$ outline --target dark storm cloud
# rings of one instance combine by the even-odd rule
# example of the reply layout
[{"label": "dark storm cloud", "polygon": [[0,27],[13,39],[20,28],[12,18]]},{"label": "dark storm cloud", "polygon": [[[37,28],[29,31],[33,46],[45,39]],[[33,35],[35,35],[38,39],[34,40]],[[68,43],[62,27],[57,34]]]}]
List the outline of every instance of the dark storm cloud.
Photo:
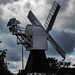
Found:
[{"label": "dark storm cloud", "polygon": [[3,38],[4,45],[7,47],[7,55],[6,60],[11,61],[20,61],[21,59],[21,47],[19,46],[17,46],[16,42],[16,38],[11,35],[11,38],[9,35]]},{"label": "dark storm cloud", "polygon": [[[21,60],[22,56],[22,50],[21,46],[20,46],[14,45],[16,46],[12,46],[13,48],[10,47],[10,48],[7,49],[7,55],[6,60],[9,61],[21,61],[22,59]],[[24,46],[24,52],[23,50],[24,54],[23,52],[24,56],[24,58],[26,58],[27,60],[29,53],[29,51],[25,51],[26,50]]]},{"label": "dark storm cloud", "polygon": [[[17,41],[16,36],[9,34],[11,35],[7,34],[3,36],[2,42],[4,42],[3,50],[5,47],[7,50],[6,60],[9,61],[21,61],[22,53],[22,45],[17,45]],[[24,57],[27,58],[27,57],[29,53],[25,51],[26,50],[24,46]]]},{"label": "dark storm cloud", "polygon": [[[65,53],[69,53],[68,54],[74,51],[75,43],[75,34],[71,33],[67,33],[63,31],[62,32],[56,31],[53,30],[51,33],[51,34],[54,39],[63,50],[67,52]],[[48,44],[49,48],[47,52],[48,55],[58,55],[58,53],[50,43]]]},{"label": "dark storm cloud", "polygon": [[8,49],[6,59],[8,61],[21,61],[21,51],[19,50],[16,49],[18,48],[14,49]]},{"label": "dark storm cloud", "polygon": [[[60,26],[64,29],[68,29],[75,30],[75,15],[74,15],[70,17],[64,17],[64,20],[66,21],[64,21],[62,26]],[[64,26],[63,27],[63,25],[64,25]]]},{"label": "dark storm cloud", "polygon": [[[7,49],[7,55],[6,60],[11,61],[21,61],[22,59],[21,60],[22,56],[22,47],[20,45],[18,46],[14,43],[12,43],[16,45],[14,46],[12,45],[13,48],[11,48],[11,47]],[[29,53],[29,51],[25,51],[26,50],[24,46],[24,51],[23,50],[24,58],[26,58],[27,60]]]},{"label": "dark storm cloud", "polygon": [[0,4],[5,4],[9,3],[13,1],[19,1],[17,0],[0,0]]},{"label": "dark storm cloud", "polygon": [[0,33],[2,29],[3,31],[4,25],[5,27],[5,22],[4,21],[0,19]]},{"label": "dark storm cloud", "polygon": [[6,34],[4,33],[9,33],[9,31],[7,27],[7,23],[1,19],[0,20],[0,34],[4,34],[2,33]]},{"label": "dark storm cloud", "polygon": [[26,8],[30,8],[31,6],[30,2],[26,2],[25,4]]},{"label": "dark storm cloud", "polygon": [[0,5],[0,19],[3,13],[3,11]]},{"label": "dark storm cloud", "polygon": [[0,0],[0,4],[6,4],[11,1],[9,0]]}]

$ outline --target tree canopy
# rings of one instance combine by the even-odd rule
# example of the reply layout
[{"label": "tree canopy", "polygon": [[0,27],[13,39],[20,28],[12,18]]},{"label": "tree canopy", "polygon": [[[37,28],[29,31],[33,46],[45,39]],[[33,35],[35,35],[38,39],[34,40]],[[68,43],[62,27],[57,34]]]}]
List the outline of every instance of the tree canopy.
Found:
[{"label": "tree canopy", "polygon": [[7,67],[8,63],[5,61],[6,53],[7,49],[3,50],[0,50],[0,75],[10,75],[8,74],[9,72]]}]

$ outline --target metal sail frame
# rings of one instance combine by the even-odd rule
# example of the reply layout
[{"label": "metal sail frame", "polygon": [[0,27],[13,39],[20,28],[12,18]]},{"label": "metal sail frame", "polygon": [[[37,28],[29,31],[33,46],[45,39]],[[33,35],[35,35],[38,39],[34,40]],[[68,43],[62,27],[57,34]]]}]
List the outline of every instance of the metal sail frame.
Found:
[{"label": "metal sail frame", "polygon": [[35,16],[31,10],[30,10],[27,17],[28,17],[28,18],[33,25],[41,25],[42,27],[42,25],[39,21]]},{"label": "metal sail frame", "polygon": [[66,53],[55,41],[48,33],[48,39],[47,37],[48,40],[53,46],[61,56],[65,59]]},{"label": "metal sail frame", "polygon": [[44,25],[46,28],[46,32],[49,32],[52,28],[56,18],[59,10],[60,8],[60,6],[55,0],[50,11]]}]

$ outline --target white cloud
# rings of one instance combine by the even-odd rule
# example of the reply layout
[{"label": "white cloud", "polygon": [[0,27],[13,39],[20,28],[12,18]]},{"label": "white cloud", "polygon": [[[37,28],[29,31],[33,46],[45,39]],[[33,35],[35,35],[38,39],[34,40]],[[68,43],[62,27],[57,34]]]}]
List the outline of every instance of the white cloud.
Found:
[{"label": "white cloud", "polygon": [[71,62],[71,66],[69,67],[73,67],[73,64],[75,64],[75,55],[74,55],[70,54],[72,55],[67,55],[66,58],[66,60],[64,61]]},{"label": "white cloud", "polygon": [[5,5],[2,5],[3,9],[3,13],[2,18],[3,20],[8,21],[10,18],[15,17],[21,21],[22,22],[26,21],[25,20],[24,16],[25,17],[27,15],[26,12],[25,13],[23,9],[22,9],[24,5],[21,4],[25,2],[21,1],[18,1],[18,2],[9,3]]},{"label": "white cloud", "polygon": [[65,17],[69,17],[69,18],[73,16],[75,13],[75,0],[71,0],[68,2],[68,6],[67,6],[65,11],[64,12],[63,14],[62,12],[62,16]]},{"label": "white cloud", "polygon": [[72,15],[72,17],[75,13],[75,0],[70,0],[67,10],[69,11],[69,15]]},{"label": "white cloud", "polygon": [[[16,1],[14,1],[10,3],[8,3],[5,5],[1,4],[0,6],[3,11],[3,13],[1,17],[2,19],[8,22],[9,19],[13,17],[17,18],[24,26],[25,22],[26,24],[30,22],[29,21],[27,18],[27,17],[29,10],[32,10],[33,12],[36,16],[41,22],[43,25],[44,23],[44,22],[47,16],[52,5],[53,4],[48,4],[50,3],[46,4],[48,3],[44,0],[40,0],[42,1],[38,0],[37,1],[35,0],[19,0],[15,2]],[[59,30],[63,30],[64,24],[65,23],[67,22],[68,24],[67,19],[63,19],[67,17],[69,18],[72,17],[75,13],[74,9],[75,11],[75,4],[74,6],[75,1],[73,0],[69,0],[71,1],[65,1],[67,4],[65,7],[65,11],[63,11],[59,13],[57,18],[55,22],[55,24],[53,28],[54,29]],[[61,1],[57,0],[59,3],[60,1],[60,5],[63,1]],[[64,4],[62,7],[63,9]]]},{"label": "white cloud", "polygon": [[[22,61],[15,61],[17,62],[13,61],[14,62],[10,61],[7,63],[9,63],[8,70],[9,68],[11,72],[14,73],[18,73],[20,69],[21,71],[22,69]],[[25,69],[26,62],[27,62],[25,58],[24,60],[24,67]]]},{"label": "white cloud", "polygon": [[67,33],[71,33],[75,34],[75,30],[68,29],[64,29],[64,32]]},{"label": "white cloud", "polygon": [[1,9],[2,7],[3,13],[1,18],[6,21],[8,22],[9,19],[13,17],[17,18],[20,22],[24,24],[25,23],[29,23],[28,19],[27,18],[27,17],[29,10],[32,10],[35,14],[41,21],[42,23],[45,21],[42,21],[46,18],[43,19],[43,16],[44,18],[46,14],[49,9],[49,6],[47,5],[45,0],[42,0],[37,2],[34,0],[29,0],[31,1],[25,0],[19,0],[19,1],[8,3],[5,5],[1,4],[3,5],[0,5]]},{"label": "white cloud", "polygon": [[[19,62],[8,62],[10,63],[8,67],[8,70],[9,68],[11,72],[14,73],[18,73],[21,68],[21,61]],[[11,65],[12,65],[12,66],[11,67]]]}]

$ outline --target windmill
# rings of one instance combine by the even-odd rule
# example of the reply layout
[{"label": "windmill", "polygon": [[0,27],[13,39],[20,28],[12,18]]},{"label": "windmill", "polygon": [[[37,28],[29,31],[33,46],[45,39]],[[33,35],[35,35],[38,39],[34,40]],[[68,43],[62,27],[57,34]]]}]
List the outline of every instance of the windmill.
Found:
[{"label": "windmill", "polygon": [[39,21],[35,16],[31,10],[29,11],[28,16],[27,16],[30,21],[32,24],[31,26],[31,24],[27,24],[26,28],[23,28],[19,26],[20,22],[14,18],[10,19],[7,25],[9,28],[10,32],[17,37],[17,44],[21,44],[25,47],[27,51],[30,51],[29,57],[24,71],[21,73],[33,73],[35,72],[40,73],[44,72],[48,70],[48,65],[46,59],[45,50],[46,50],[48,49],[47,40],[49,41],[61,56],[65,59],[66,53],[55,41],[51,36],[49,33],[49,32],[52,28],[58,13],[59,9],[60,9],[60,5],[55,1],[54,1],[53,5],[49,13],[44,25],[46,27],[43,27],[41,23]]}]

